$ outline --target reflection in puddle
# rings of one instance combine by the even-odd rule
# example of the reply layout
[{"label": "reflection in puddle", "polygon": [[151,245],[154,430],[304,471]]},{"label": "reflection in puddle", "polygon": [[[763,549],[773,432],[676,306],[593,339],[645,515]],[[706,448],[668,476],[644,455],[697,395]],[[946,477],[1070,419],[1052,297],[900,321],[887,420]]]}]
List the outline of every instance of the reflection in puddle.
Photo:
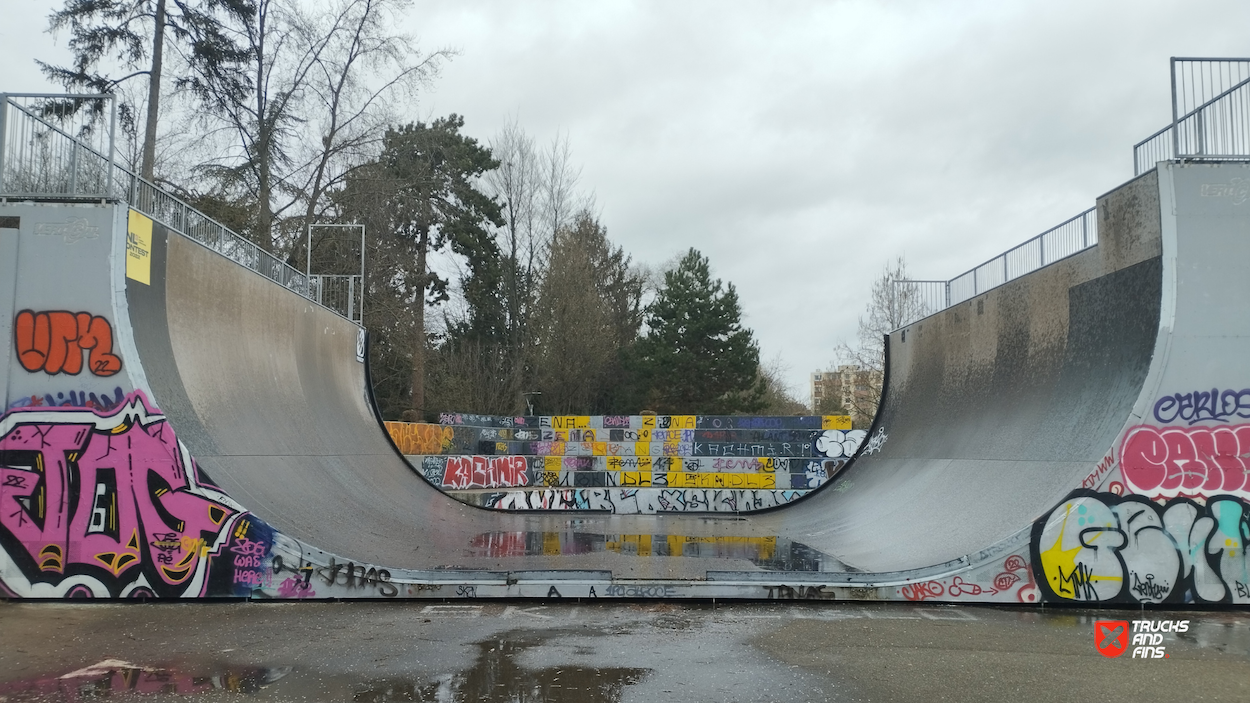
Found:
[{"label": "reflection in puddle", "polygon": [[208,675],[181,672],[175,668],[144,666],[118,660],[106,660],[87,668],[57,676],[0,685],[0,701],[7,703],[75,703],[99,699],[151,701],[203,696],[216,701],[222,694],[242,694],[262,699],[349,700],[361,703],[421,702],[459,703],[480,702],[536,703],[540,701],[559,703],[617,703],[625,687],[641,682],[652,670],[640,668],[596,668],[580,666],[553,666],[534,670],[522,668],[514,659],[525,650],[542,645],[547,635],[513,632],[476,644],[478,654],[469,670],[421,681],[390,678],[350,682],[334,676],[324,678],[307,672],[292,674],[290,668],[225,668]]},{"label": "reflection in puddle", "polygon": [[[576,666],[549,667],[535,670],[524,669],[516,663],[515,657],[523,651],[541,643],[537,640],[497,639],[477,644],[478,656],[472,667],[463,673],[442,677],[437,681],[422,684],[384,681],[356,693],[352,700],[361,703],[380,703],[430,701],[464,703],[481,701],[491,703],[614,703],[620,700],[624,687],[640,682],[652,670],[635,668],[595,668]],[[507,633],[506,637],[515,637],[518,633]]]},{"label": "reflection in puddle", "polygon": [[212,675],[197,675],[185,674],[172,669],[136,665],[125,661],[108,659],[91,666],[53,678],[30,680],[0,685],[0,701],[23,702],[79,701],[115,697],[133,697],[200,694],[218,691],[249,694],[254,694],[291,673],[289,668],[247,668],[227,669]]},{"label": "reflection in puddle", "polygon": [[603,552],[612,552],[631,556],[682,557],[747,560],[765,570],[790,571],[847,571],[846,566],[834,558],[801,543],[778,537],[748,537],[660,535],[612,535],[567,531],[549,532],[497,532],[483,533],[473,537],[465,556],[491,558],[569,555]]}]

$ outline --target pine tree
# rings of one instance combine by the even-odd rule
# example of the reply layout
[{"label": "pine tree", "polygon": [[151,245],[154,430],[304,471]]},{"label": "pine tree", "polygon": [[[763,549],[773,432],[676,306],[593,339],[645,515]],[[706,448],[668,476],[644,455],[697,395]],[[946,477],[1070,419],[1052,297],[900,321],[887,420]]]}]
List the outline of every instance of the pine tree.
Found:
[{"label": "pine tree", "polygon": [[645,401],[649,409],[664,414],[727,414],[758,411],[763,404],[764,385],[759,370],[759,351],[751,330],[741,325],[741,313],[735,288],[711,277],[708,259],[692,248],[682,259],[676,269],[665,273],[663,286],[647,311],[648,334],[636,345],[636,363],[645,387]]}]

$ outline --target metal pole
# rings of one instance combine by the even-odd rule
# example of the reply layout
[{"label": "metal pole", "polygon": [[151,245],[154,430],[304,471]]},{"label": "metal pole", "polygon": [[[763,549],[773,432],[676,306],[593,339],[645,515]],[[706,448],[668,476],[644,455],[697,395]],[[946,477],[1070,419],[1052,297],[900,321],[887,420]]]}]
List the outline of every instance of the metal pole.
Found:
[{"label": "metal pole", "polygon": [[110,95],[110,116],[108,162],[108,170],[106,176],[106,189],[111,190],[113,179],[115,160],[114,152],[115,146],[116,116],[117,116],[116,95]]},{"label": "metal pole", "polygon": [[361,223],[361,252],[360,256],[361,262],[361,271],[360,302],[358,306],[360,313],[360,323],[363,328],[363,312],[365,293],[365,225]]},{"label": "metal pole", "polygon": [[1180,154],[1179,147],[1179,141],[1177,117],[1178,117],[1177,106],[1176,64],[1177,58],[1171,56],[1170,61],[1171,76],[1172,110],[1173,117],[1172,126],[1173,158],[1179,158]]},{"label": "metal pole", "polygon": [[0,93],[0,192],[4,192],[5,161],[7,150],[7,128],[8,106],[9,98],[7,93]]},{"label": "metal pole", "polygon": [[311,278],[311,233],[313,225],[310,223],[307,227],[306,261],[306,277]]}]

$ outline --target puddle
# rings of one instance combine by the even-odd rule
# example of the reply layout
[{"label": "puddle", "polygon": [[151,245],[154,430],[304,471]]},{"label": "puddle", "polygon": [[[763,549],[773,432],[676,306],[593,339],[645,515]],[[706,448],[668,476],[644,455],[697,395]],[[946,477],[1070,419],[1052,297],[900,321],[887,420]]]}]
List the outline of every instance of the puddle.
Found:
[{"label": "puddle", "polygon": [[492,532],[475,535],[465,553],[466,557],[495,558],[569,555],[608,552],[640,557],[678,557],[747,560],[766,571],[849,571],[847,567],[835,558],[801,543],[778,537],[758,537],[655,535],[613,535],[568,531],[529,532]]},{"label": "puddle", "polygon": [[141,699],[148,697],[186,696],[224,692],[239,694],[256,694],[291,673],[291,668],[245,668],[223,669],[211,674],[188,674],[169,668],[140,665],[120,660],[106,659],[94,665],[50,678],[23,681],[0,685],[0,701],[18,703],[77,701],[111,698]]},{"label": "puddle", "polygon": [[578,666],[557,666],[530,670],[516,664],[515,658],[525,650],[542,644],[542,639],[527,637],[514,632],[477,644],[478,654],[473,666],[463,673],[441,677],[436,681],[420,684],[398,681],[383,681],[359,691],[352,700],[359,703],[384,703],[417,701],[509,703],[614,703],[620,700],[625,687],[641,682],[652,670],[639,668],[594,668]]},{"label": "puddle", "polygon": [[525,669],[516,662],[517,656],[529,648],[541,646],[550,635],[510,632],[476,644],[477,656],[467,671],[420,680],[387,677],[370,680],[344,680],[343,675],[323,677],[315,673],[284,668],[219,668],[210,672],[182,671],[178,667],[148,666],[109,658],[86,668],[51,677],[0,684],[0,701],[7,703],[58,703],[108,699],[121,701],[220,700],[242,697],[273,700],[310,699],[377,703],[435,701],[446,703],[492,702],[505,703],[614,703],[620,700],[625,687],[641,682],[652,670],[640,668],[594,668],[579,666],[553,666],[540,669]]}]

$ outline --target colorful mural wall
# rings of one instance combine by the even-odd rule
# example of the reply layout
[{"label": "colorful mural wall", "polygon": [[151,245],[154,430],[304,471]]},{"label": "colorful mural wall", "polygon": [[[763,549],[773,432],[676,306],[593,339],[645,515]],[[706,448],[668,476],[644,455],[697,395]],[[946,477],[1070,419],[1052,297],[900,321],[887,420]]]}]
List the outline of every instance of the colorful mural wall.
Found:
[{"label": "colorful mural wall", "polygon": [[82,598],[245,596],[261,583],[272,544],[272,530],[221,492],[201,473],[164,418],[139,391],[108,410],[79,407],[28,407],[9,410],[0,421],[0,586],[9,596]]},{"label": "colorful mural wall", "polygon": [[501,417],[445,413],[438,424],[385,422],[394,443],[427,481],[462,501],[479,507],[507,510],[582,510],[621,513],[705,512],[747,512],[784,505],[823,485],[849,461],[865,438],[864,430],[852,430],[849,416],[770,417],[708,416],[555,416]]}]

